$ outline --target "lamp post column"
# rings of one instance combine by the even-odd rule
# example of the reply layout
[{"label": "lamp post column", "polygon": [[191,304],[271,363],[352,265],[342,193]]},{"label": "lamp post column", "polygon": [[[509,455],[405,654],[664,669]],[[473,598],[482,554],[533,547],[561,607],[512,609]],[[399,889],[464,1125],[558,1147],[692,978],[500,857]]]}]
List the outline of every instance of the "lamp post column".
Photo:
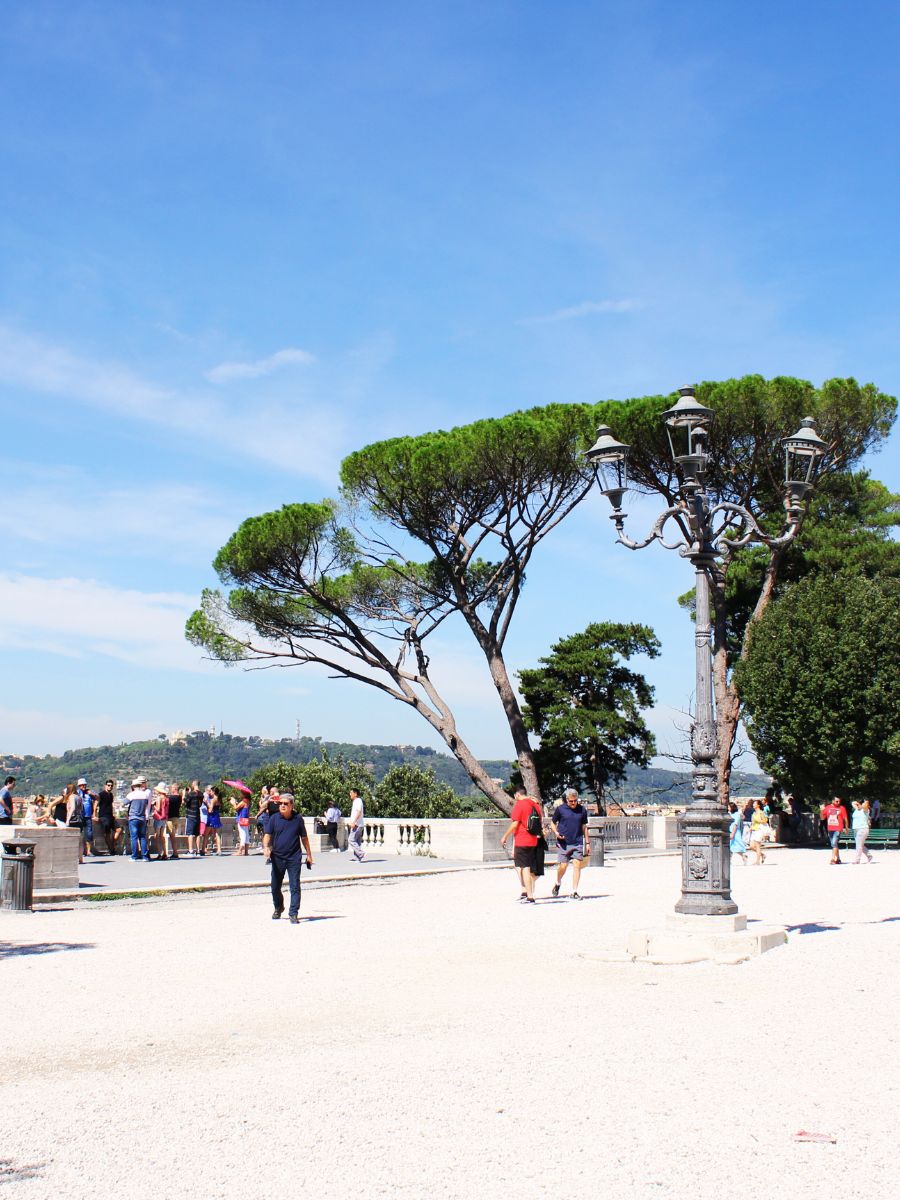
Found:
[{"label": "lamp post column", "polygon": [[712,552],[705,548],[691,558],[695,568],[695,629],[696,681],[695,718],[691,730],[691,755],[693,763],[691,804],[681,818],[682,868],[682,895],[675,907],[677,913],[704,916],[723,916],[737,913],[738,909],[730,894],[730,850],[728,842],[728,819],[725,809],[718,801],[716,766],[717,738],[712,696],[712,672],[709,569],[713,562]]}]

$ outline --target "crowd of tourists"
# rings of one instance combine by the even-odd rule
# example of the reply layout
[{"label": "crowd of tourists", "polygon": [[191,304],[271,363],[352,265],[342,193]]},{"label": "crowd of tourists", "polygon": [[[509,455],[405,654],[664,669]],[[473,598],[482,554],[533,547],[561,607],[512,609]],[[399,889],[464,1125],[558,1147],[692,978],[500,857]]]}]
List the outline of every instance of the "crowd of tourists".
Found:
[{"label": "crowd of tourists", "polygon": [[[130,853],[134,861],[222,854],[222,791],[216,786],[201,787],[197,779],[186,785],[159,783],[150,789],[146,776],[138,776],[132,782],[131,789],[121,800],[117,797],[115,781],[109,779],[99,791],[93,791],[84,777],[65,786],[61,794],[48,798],[39,794],[28,801],[23,816],[24,825],[69,827],[80,830],[80,863],[87,857]],[[188,848],[180,856],[176,841],[182,816]],[[245,823],[249,827],[249,808]],[[249,839],[242,839],[243,848]]]},{"label": "crowd of tourists", "polygon": [[[778,840],[775,818],[781,814],[795,841],[802,841],[802,810],[793,797],[778,798],[771,788],[764,797],[748,800],[743,807],[732,801],[727,807],[730,815],[729,838],[731,852],[747,864],[748,852],[754,856],[754,866],[765,863],[765,848],[768,843]],[[852,832],[856,851],[855,864],[874,861],[866,845],[872,826],[878,823],[881,810],[880,800],[853,800],[851,818],[841,797],[835,795],[829,803],[821,805],[817,814],[820,830],[827,837],[831,865],[840,865],[840,839],[847,831]]]},{"label": "crowd of tourists", "polygon": [[[219,784],[202,787],[197,779],[185,784],[160,782],[151,788],[146,775],[135,776],[126,795],[118,798],[115,781],[110,779],[95,793],[84,776],[49,798],[40,793],[19,806],[24,826],[40,827],[44,825],[79,829],[80,834],[79,863],[86,858],[129,854],[135,862],[200,857],[223,854],[223,789]],[[280,795],[277,787],[262,787],[255,822],[251,820],[252,790],[240,781],[233,782],[238,797],[232,800],[237,844],[235,854],[240,857],[249,855],[254,824],[267,861],[270,856],[264,840],[267,820],[280,812]],[[318,828],[327,833],[333,853],[348,850],[357,861],[364,861],[364,803],[358,791],[350,789],[349,816],[345,822],[340,806],[333,802],[316,822]],[[16,777],[9,776],[0,792],[0,823],[12,824],[16,807],[13,795]]]}]

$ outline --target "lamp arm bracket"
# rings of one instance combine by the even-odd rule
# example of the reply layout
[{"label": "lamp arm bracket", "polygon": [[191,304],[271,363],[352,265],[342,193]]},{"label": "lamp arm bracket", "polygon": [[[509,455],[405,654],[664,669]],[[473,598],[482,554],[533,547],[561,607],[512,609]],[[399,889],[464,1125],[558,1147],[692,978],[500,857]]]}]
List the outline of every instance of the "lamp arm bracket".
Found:
[{"label": "lamp arm bracket", "polygon": [[623,524],[617,522],[618,542],[631,550],[639,550],[657,540],[664,549],[679,549],[685,544],[681,541],[672,543],[665,541],[662,535],[666,523],[674,517],[684,515],[681,506],[677,505],[668,508],[661,513],[654,523],[646,539],[636,541],[625,536]]},{"label": "lamp arm bracket", "polygon": [[[743,506],[724,501],[715,505],[710,511],[708,519],[710,531],[710,540],[722,554],[729,555],[755,541],[766,545],[773,549],[784,547],[795,539],[800,524],[792,521],[785,532],[776,538],[765,533],[751,512]],[[716,532],[711,529],[715,515],[720,512],[730,514],[737,517],[744,530],[740,537],[723,539],[723,535],[729,526],[729,522],[724,522]]]}]

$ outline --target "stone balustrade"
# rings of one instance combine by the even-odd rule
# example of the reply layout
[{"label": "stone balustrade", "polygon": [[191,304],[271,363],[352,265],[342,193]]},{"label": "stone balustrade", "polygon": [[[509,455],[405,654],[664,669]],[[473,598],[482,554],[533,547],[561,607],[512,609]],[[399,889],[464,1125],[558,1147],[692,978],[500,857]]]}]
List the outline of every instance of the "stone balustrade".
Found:
[{"label": "stone balustrade", "polygon": [[648,816],[610,816],[590,819],[590,830],[601,829],[606,851],[661,850],[677,849],[680,845],[676,814],[659,813]]},{"label": "stone balustrade", "polygon": [[377,849],[389,854],[408,855],[483,862],[503,862],[511,859],[511,848],[500,846],[500,839],[508,823],[508,819],[440,818],[420,821],[391,818],[378,818],[366,821],[363,842],[364,848]]}]

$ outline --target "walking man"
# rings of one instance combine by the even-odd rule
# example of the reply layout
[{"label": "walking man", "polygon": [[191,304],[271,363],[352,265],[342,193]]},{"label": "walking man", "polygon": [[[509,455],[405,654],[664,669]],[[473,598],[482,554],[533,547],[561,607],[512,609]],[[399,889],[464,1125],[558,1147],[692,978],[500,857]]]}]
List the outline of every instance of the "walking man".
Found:
[{"label": "walking man", "polygon": [[847,811],[840,797],[835,796],[830,804],[822,806],[820,816],[826,827],[827,834],[831,849],[830,865],[840,865],[839,845],[841,833],[847,828],[849,823]]},{"label": "walking man", "polygon": [[[515,801],[510,815],[511,823],[501,838],[500,845],[504,847],[509,837],[513,836],[514,852],[514,864],[518,872],[522,890],[519,898],[521,902],[535,903],[533,892],[536,873],[538,847],[542,818],[540,804],[525,793],[524,789],[520,788],[515,791]],[[534,833],[529,832],[529,825],[539,831]]]},{"label": "walking man", "polygon": [[114,856],[116,851],[117,826],[114,810],[114,790],[115,785],[113,780],[107,780],[98,794],[97,801],[97,820],[103,832],[108,855]]},{"label": "walking man", "polygon": [[572,787],[565,792],[564,803],[557,807],[551,819],[551,827],[557,839],[557,880],[552,889],[553,898],[559,896],[561,883],[571,862],[573,867],[573,883],[572,900],[581,900],[578,889],[584,856],[591,854],[588,829],[588,816],[585,808],[579,801],[578,792]]},{"label": "walking man", "polygon": [[362,846],[365,826],[364,821],[364,804],[358,790],[350,787],[349,794],[351,805],[351,810],[349,820],[350,829],[349,836],[349,845],[356,860],[362,862],[366,856]]},{"label": "walking man", "polygon": [[300,873],[302,865],[301,844],[306,854],[307,866],[310,870],[313,862],[308,836],[303,818],[293,810],[294,796],[286,792],[278,799],[278,812],[265,818],[264,842],[270,856],[271,876],[271,889],[274,908],[272,919],[280,919],[284,909],[283,890],[284,874],[288,874],[290,894],[289,919],[292,924],[298,924],[301,899]]},{"label": "walking man", "polygon": [[133,780],[132,789],[126,797],[132,861],[150,861],[147,834],[147,823],[148,811],[153,795],[148,786],[146,778],[142,776]]},{"label": "walking man", "polygon": [[13,797],[13,788],[16,782],[16,777],[10,775],[7,777],[3,786],[0,790],[0,825],[12,825],[14,808]]}]

